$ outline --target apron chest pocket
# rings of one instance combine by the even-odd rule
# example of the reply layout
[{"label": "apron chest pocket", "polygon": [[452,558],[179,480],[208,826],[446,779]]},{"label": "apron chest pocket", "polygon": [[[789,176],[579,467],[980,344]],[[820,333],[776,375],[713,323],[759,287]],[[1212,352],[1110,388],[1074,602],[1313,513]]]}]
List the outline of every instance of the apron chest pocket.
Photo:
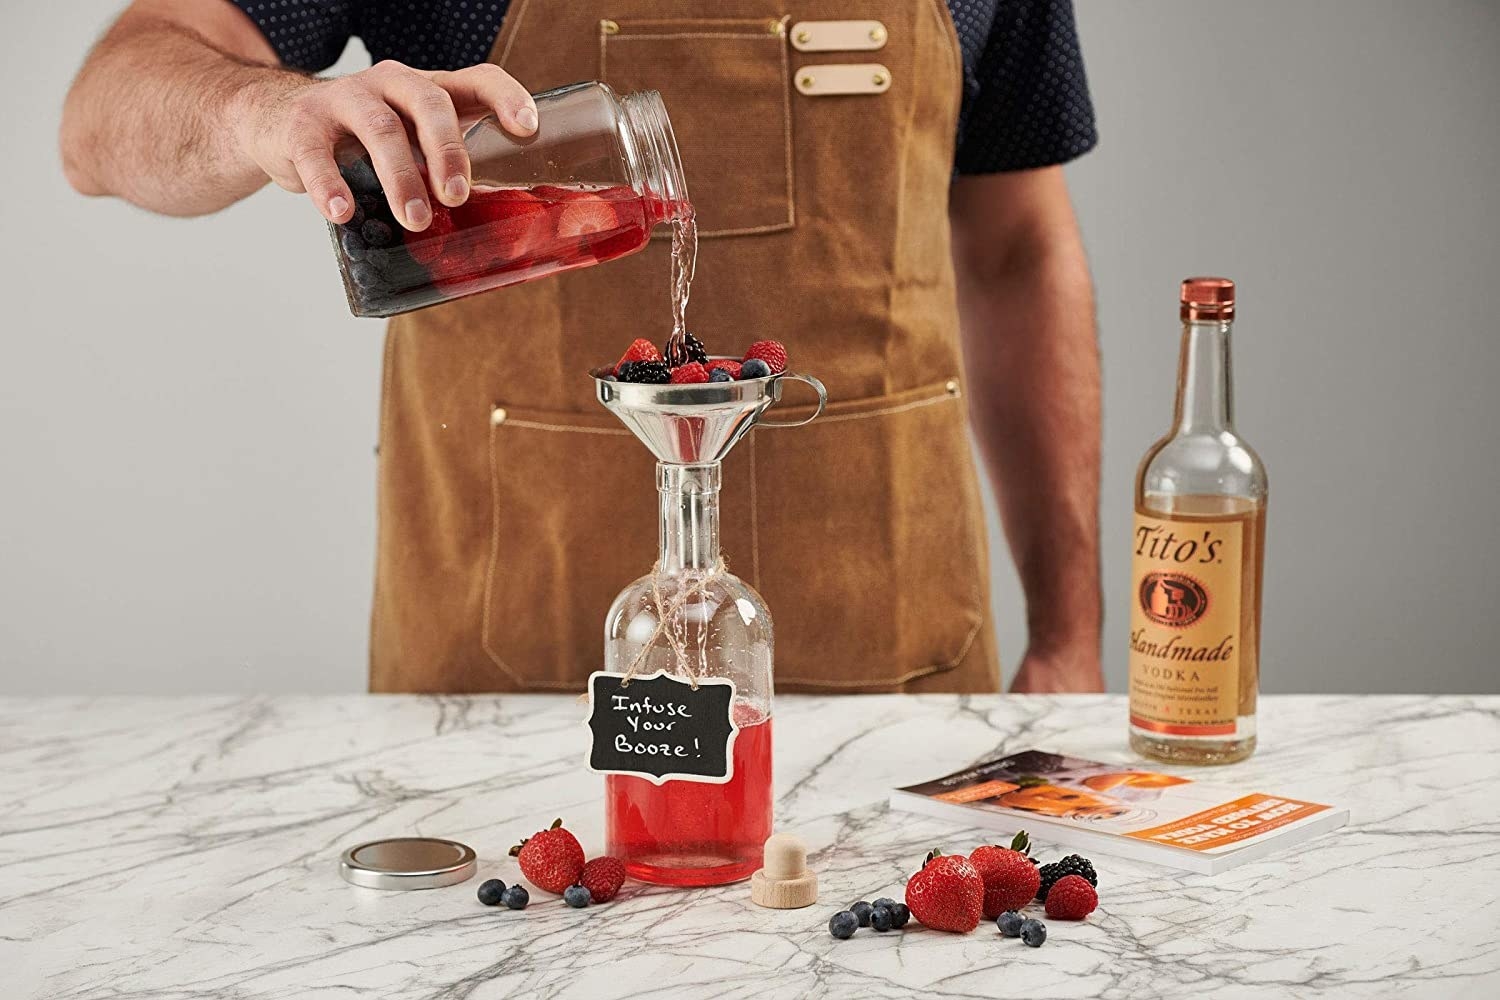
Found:
[{"label": "apron chest pocket", "polygon": [[654,89],[661,93],[675,132],[701,237],[718,237],[775,232],[794,226],[793,161],[786,19],[767,14],[764,18],[604,20],[600,22],[599,78],[621,93]]}]

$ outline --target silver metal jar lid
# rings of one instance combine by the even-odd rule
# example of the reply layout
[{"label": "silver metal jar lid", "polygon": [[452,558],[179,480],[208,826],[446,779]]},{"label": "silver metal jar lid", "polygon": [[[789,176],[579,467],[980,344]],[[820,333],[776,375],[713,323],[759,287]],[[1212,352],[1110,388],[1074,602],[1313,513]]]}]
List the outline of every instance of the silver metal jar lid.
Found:
[{"label": "silver metal jar lid", "polygon": [[371,841],[345,850],[340,861],[340,875],[353,885],[379,889],[401,890],[437,888],[462,883],[473,876],[477,867],[476,854],[468,845],[444,839],[412,837]]}]

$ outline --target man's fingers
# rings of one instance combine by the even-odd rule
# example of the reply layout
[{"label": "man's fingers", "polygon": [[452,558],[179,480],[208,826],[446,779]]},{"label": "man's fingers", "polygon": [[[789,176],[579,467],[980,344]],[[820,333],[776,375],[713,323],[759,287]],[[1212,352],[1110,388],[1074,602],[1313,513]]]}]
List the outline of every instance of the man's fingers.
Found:
[{"label": "man's fingers", "polygon": [[395,217],[409,231],[422,231],[431,223],[432,214],[426,186],[413,155],[403,119],[389,104],[366,91],[352,91],[341,108],[341,120],[345,128],[357,138],[370,155]]},{"label": "man's fingers", "polygon": [[432,74],[432,81],[450,94],[456,106],[461,110],[483,109],[493,112],[505,130],[522,137],[530,136],[536,131],[538,124],[536,106],[531,96],[521,84],[500,68],[490,64],[483,64],[452,72],[439,72]]},{"label": "man's fingers", "polygon": [[406,71],[390,74],[381,84],[387,102],[411,124],[426,162],[431,190],[445,205],[458,206],[467,199],[470,185],[470,165],[453,101],[448,92],[421,75]]},{"label": "man's fingers", "polygon": [[349,188],[341,176],[334,158],[330,139],[324,132],[316,135],[296,136],[289,155],[291,164],[301,185],[322,215],[332,223],[346,222],[354,213],[354,198]]}]

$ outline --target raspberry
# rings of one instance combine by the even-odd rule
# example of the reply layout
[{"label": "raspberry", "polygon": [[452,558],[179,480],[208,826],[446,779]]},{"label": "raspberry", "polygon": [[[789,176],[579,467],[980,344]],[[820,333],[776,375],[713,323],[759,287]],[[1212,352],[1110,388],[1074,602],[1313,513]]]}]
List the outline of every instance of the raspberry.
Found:
[{"label": "raspberry", "polygon": [[661,361],[662,357],[653,343],[645,338],[637,338],[628,348],[615,367],[615,374],[619,374],[618,368],[626,363],[642,361]]},{"label": "raspberry", "polygon": [[626,875],[623,864],[616,858],[608,856],[602,856],[589,861],[583,868],[579,878],[579,883],[589,890],[593,902],[600,903],[610,901],[618,894]]},{"label": "raspberry", "polygon": [[716,359],[707,363],[706,367],[711,372],[716,369],[721,369],[729,373],[733,380],[738,380],[740,376],[742,366],[742,362],[724,359]]},{"label": "raspberry", "polygon": [[1066,920],[1082,920],[1097,908],[1098,900],[1097,890],[1079,875],[1066,875],[1055,884],[1047,895],[1045,909],[1048,918]]},{"label": "raspberry", "polygon": [[670,378],[670,384],[690,384],[705,383],[709,381],[709,373],[701,363],[694,361],[681,366],[671,369]]},{"label": "raspberry", "polygon": [[743,360],[748,361],[754,359],[762,360],[766,363],[772,374],[778,374],[786,370],[788,359],[787,353],[783,345],[776,341],[762,341],[752,344],[745,354]]}]

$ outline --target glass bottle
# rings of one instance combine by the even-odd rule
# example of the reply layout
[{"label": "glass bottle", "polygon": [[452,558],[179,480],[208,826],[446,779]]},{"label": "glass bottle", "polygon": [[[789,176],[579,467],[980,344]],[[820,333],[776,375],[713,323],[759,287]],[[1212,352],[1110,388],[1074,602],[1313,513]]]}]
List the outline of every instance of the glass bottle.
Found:
[{"label": "glass bottle", "polygon": [[1267,477],[1260,458],[1236,432],[1232,417],[1230,342],[1235,309],[1235,284],[1225,278],[1199,277],[1182,282],[1180,312],[1183,323],[1174,428],[1150,448],[1140,464],[1135,489],[1129,670],[1131,749],[1160,761],[1202,764],[1227,763],[1247,758],[1255,748]]},{"label": "glass bottle", "polygon": [[606,837],[609,853],[621,859],[630,875],[642,881],[683,886],[715,885],[745,879],[762,866],[763,843],[772,831],[773,794],[771,736],[773,626],[764,601],[750,586],[724,569],[719,542],[720,464],[680,465],[662,462],[656,467],[660,502],[660,552],[656,570],[633,583],[618,596],[605,621],[605,670],[649,675],[659,670],[682,676],[685,662],[699,676],[730,678],[737,685],[732,717],[739,730],[733,745],[733,775],[726,784],[676,779],[657,785],[639,776],[612,774],[606,776]]},{"label": "glass bottle", "polygon": [[431,197],[432,223],[420,233],[407,231],[395,220],[368,155],[358,148],[341,157],[341,172],[357,199],[351,221],[329,227],[351,311],[357,316],[388,316],[623,256],[644,249],[654,226],[684,217],[690,210],[676,141],[660,95],[652,90],[620,96],[605,84],[591,81],[536,94],[539,130],[523,139],[505,132],[492,115],[477,122],[464,134],[473,178],[467,203],[450,209]]}]

